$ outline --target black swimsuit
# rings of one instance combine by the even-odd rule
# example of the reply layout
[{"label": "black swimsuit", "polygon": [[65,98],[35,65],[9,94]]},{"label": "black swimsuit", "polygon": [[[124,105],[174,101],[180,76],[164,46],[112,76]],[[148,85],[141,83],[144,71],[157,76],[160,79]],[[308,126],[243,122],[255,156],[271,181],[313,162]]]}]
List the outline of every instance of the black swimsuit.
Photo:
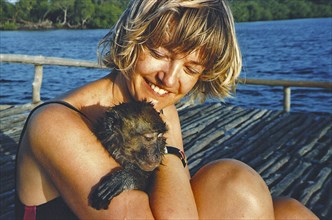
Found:
[{"label": "black swimsuit", "polygon": [[[62,198],[63,197],[58,197],[52,200],[40,205],[36,206],[27,206],[22,203],[19,198],[17,194],[15,194],[15,209],[16,219],[23,220],[21,219],[28,220],[51,219],[79,219],[75,215],[69,208]],[[77,112],[86,118],[88,117],[73,106],[66,102],[62,101],[49,101],[51,102],[46,102],[38,106],[31,111],[26,121],[22,131],[18,147],[20,147],[21,141],[26,129],[26,127],[31,116],[34,111],[42,106],[49,104],[53,104],[54,103],[63,105]],[[16,154],[16,158],[18,158],[17,156]]]}]

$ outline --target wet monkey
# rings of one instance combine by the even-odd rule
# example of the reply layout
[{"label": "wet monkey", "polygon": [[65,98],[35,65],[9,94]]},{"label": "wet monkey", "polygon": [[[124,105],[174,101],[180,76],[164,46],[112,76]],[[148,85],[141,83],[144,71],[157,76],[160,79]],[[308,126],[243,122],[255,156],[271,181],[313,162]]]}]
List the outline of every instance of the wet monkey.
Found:
[{"label": "wet monkey", "polygon": [[96,135],[105,148],[110,154],[121,166],[121,168],[111,172],[103,177],[93,188],[89,196],[89,204],[96,209],[107,209],[109,204],[112,199],[123,191],[135,189],[146,190],[148,179],[152,173],[161,163],[164,152],[166,142],[164,136],[167,129],[166,125],[160,116],[158,112],[154,109],[152,104],[144,101],[135,101],[127,103],[119,104],[107,110],[103,117],[97,123],[94,130]]}]

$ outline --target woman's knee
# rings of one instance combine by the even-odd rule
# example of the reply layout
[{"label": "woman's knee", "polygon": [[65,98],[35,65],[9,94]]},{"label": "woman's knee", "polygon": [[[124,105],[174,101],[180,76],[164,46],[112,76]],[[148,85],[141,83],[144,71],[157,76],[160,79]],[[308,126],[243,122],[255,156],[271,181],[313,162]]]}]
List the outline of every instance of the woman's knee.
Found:
[{"label": "woman's knee", "polygon": [[268,188],[263,180],[257,172],[247,165],[239,161],[231,159],[227,159],[223,160],[219,160],[211,163],[205,166],[194,175],[192,179],[192,185],[194,194],[198,204],[198,210],[200,205],[204,206],[203,203],[211,204],[207,200],[217,201],[219,207],[216,207],[216,211],[222,209],[226,213],[233,213],[238,210],[242,210],[238,214],[242,211],[247,216],[251,216],[254,218],[261,216],[268,218],[269,217],[273,217],[273,208],[272,199]]},{"label": "woman's knee", "polygon": [[273,203],[275,215],[276,220],[277,219],[319,219],[315,214],[308,209],[301,203],[295,199],[291,198],[281,197],[283,198],[278,198],[273,200]]},{"label": "woman's knee", "polygon": [[257,190],[257,193],[264,192],[269,192],[267,187],[264,181],[258,173],[253,169],[244,163],[240,161],[232,159],[225,159],[212,162],[208,164],[198,171],[194,176],[192,181],[195,182],[195,178],[202,178],[204,182],[206,182],[209,184],[215,185],[215,187],[226,187],[235,188],[241,191],[253,191]]}]

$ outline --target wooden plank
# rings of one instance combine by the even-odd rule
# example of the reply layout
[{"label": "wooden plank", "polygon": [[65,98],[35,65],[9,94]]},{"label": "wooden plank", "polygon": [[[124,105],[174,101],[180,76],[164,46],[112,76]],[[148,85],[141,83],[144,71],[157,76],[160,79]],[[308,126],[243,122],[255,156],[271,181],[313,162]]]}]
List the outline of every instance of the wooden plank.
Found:
[{"label": "wooden plank", "polygon": [[83,60],[71,59],[65,58],[51,57],[39,56],[35,56],[16,54],[0,54],[0,62],[21,63],[27,64],[42,65],[49,65],[70,66],[80,67],[93,68],[106,68],[106,67],[102,65],[95,62]]},{"label": "wooden plank", "polygon": [[[254,111],[249,114],[244,111],[235,113],[232,117],[223,118],[218,115],[211,121],[202,120],[202,123],[206,125],[197,136],[193,139],[188,140],[185,136],[184,138],[185,142],[185,146],[195,146],[195,148],[190,148],[185,150],[190,154],[189,160],[193,167],[200,162],[203,158],[208,158],[208,156],[204,156],[202,159],[200,152],[204,150],[204,154],[205,154],[214,141],[223,139],[228,137],[232,135],[232,130],[238,125],[245,121],[256,113]],[[235,117],[240,115],[241,117]]]},{"label": "wooden plank", "polygon": [[[303,202],[321,218],[331,215],[332,209],[332,203],[330,195],[332,158],[332,114],[286,113],[279,111],[248,109],[211,103],[207,104],[183,107],[179,112],[187,156],[189,157],[189,167],[192,174],[208,162],[225,157],[239,159],[248,164],[258,171],[266,182],[274,196],[289,195]],[[11,219],[13,215],[14,190],[14,162],[18,139],[26,117],[33,106],[26,105],[24,106],[17,106],[0,111],[0,159],[1,181],[0,198],[5,201],[0,204],[0,219],[7,218]]]},{"label": "wooden plank", "polygon": [[247,79],[238,79],[238,82],[241,83],[251,85],[258,85],[275,86],[294,87],[312,87],[332,89],[332,82],[328,82],[310,81],[304,81],[284,80],[277,80],[257,79],[251,79],[245,78]]},{"label": "wooden plank", "polygon": [[[257,169],[257,172],[259,172],[264,180],[265,180],[268,186],[272,187],[272,185],[276,182],[278,182],[280,178],[282,178],[283,173],[281,172],[286,165],[289,161],[290,159],[290,155],[284,155],[280,153],[278,154],[276,154],[272,163],[266,163],[266,165],[265,166],[261,166],[261,169]],[[267,161],[269,160],[264,160]]]},{"label": "wooden plank", "polygon": [[[191,154],[191,160],[196,162],[192,162],[193,167],[194,166],[202,161],[205,163],[209,162],[215,158],[219,158],[227,152],[230,148],[226,145],[222,145],[222,143],[233,137],[236,131],[237,130],[247,126],[247,123],[250,123],[250,120],[260,116],[263,112],[247,111],[248,112],[243,111],[243,112],[235,114],[238,117],[229,117],[228,120],[220,119],[224,121],[219,123],[221,124],[216,126],[219,131],[219,138],[217,135],[208,142],[210,143],[206,143],[207,148],[202,151],[197,151],[197,144],[201,144],[196,142],[194,150],[195,150],[195,153]],[[200,140],[202,137],[201,135],[196,138]],[[217,124],[220,122],[216,119],[215,124]],[[222,146],[221,149],[217,146]],[[214,134],[218,134],[217,132]]]},{"label": "wooden plank", "polygon": [[[311,131],[310,135],[306,135],[307,139],[300,149],[298,149],[296,153],[301,156],[304,156],[319,140],[320,139],[328,133],[332,126],[331,122],[327,121],[323,121],[319,123],[318,122],[317,127],[319,126],[319,128],[315,129],[315,127],[312,128],[312,133]],[[304,143],[304,140],[303,141]]]},{"label": "wooden plank", "polygon": [[331,168],[327,167],[324,167],[324,168],[320,170],[317,176],[314,181],[311,182],[309,186],[307,186],[305,192],[304,190],[300,197],[300,198],[303,203],[307,204],[311,197],[317,192],[321,189],[325,181],[330,177],[331,177]]},{"label": "wooden plank", "polygon": [[11,116],[17,114],[21,112],[28,111],[30,111],[35,107],[41,103],[31,104],[33,103],[29,103],[27,104],[15,106],[10,107],[0,111],[0,119],[5,118],[7,116]]},{"label": "wooden plank", "polygon": [[262,130],[262,125],[264,124],[259,122],[264,121],[271,119],[271,112],[267,111],[268,112],[262,111],[261,113],[257,113],[255,116],[241,124],[241,126],[237,127],[236,132],[236,133],[226,140],[219,140],[214,144],[219,145],[223,145],[225,154],[224,156],[226,157],[230,157],[231,156],[237,158],[238,156],[236,152],[238,152],[242,150],[247,150],[249,151],[251,149],[248,149],[248,144],[254,135],[255,134]]},{"label": "wooden plank", "polygon": [[312,207],[314,212],[319,214],[317,215],[322,219],[329,219],[332,215],[332,195],[331,190],[332,180],[331,175],[330,175],[327,180],[328,181],[325,181],[321,189],[317,192],[314,195],[309,201],[307,204],[308,207]]},{"label": "wooden plank", "polygon": [[0,111],[3,110],[13,107],[10,105],[0,105]]},{"label": "wooden plank", "polygon": [[[276,181],[271,184],[271,193],[276,196],[287,195],[285,192],[292,182],[298,181],[301,176],[311,164],[309,163],[299,161],[299,164],[295,161],[290,160],[286,165],[287,165],[286,169],[284,169],[283,174],[285,174],[280,176],[283,177],[278,180],[280,181]],[[292,163],[289,162],[294,162]]]},{"label": "wooden plank", "polygon": [[[254,158],[253,161],[253,166],[257,166],[258,170],[262,171],[268,167],[268,165],[277,162],[275,161],[276,155],[275,157],[275,152],[282,153],[282,151],[289,152],[291,147],[292,147],[292,144],[296,143],[296,136],[300,133],[302,132],[306,125],[309,125],[309,123],[303,123],[303,119],[301,118],[296,118],[296,120],[291,122],[291,126],[286,126],[289,128],[287,129],[281,129],[278,131],[278,135],[276,139],[276,141],[273,141],[269,142],[270,146],[269,146],[264,149],[260,150],[259,157]],[[261,161],[265,161],[263,160],[269,161],[267,165],[266,162],[263,167],[257,164]]]}]

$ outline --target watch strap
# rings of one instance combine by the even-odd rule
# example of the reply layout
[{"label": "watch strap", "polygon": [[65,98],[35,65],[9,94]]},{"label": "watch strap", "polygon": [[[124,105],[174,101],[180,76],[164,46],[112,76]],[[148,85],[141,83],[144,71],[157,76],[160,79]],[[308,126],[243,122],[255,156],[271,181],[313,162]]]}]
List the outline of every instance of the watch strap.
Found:
[{"label": "watch strap", "polygon": [[181,161],[184,167],[186,167],[187,162],[186,159],[185,153],[181,150],[175,147],[170,146],[166,146],[165,149],[165,154],[172,154],[178,157]]}]

